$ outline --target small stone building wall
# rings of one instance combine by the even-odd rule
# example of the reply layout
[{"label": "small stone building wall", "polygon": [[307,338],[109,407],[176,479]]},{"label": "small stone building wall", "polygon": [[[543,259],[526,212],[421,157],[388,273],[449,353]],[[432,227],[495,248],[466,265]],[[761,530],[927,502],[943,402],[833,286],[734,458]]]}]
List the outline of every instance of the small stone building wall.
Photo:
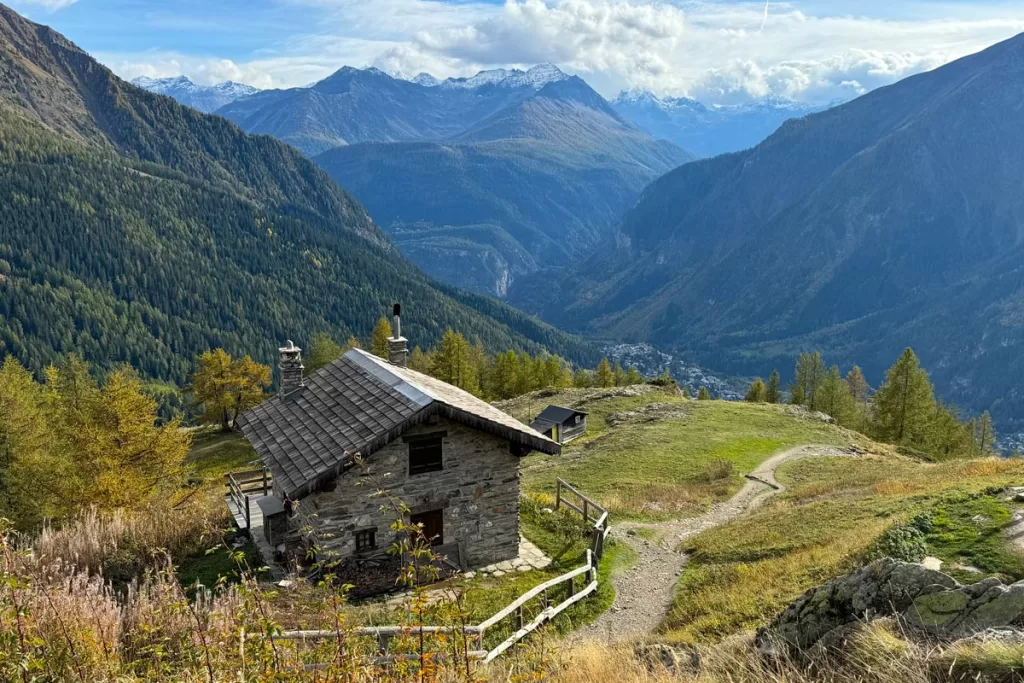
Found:
[{"label": "small stone building wall", "polygon": [[[358,530],[376,529],[376,552],[384,551],[396,540],[390,527],[394,520],[393,513],[382,513],[380,507],[388,501],[372,495],[378,482],[415,514],[443,509],[443,544],[461,543],[463,562],[469,567],[482,566],[517,557],[519,544],[519,458],[511,454],[509,441],[442,418],[436,425],[417,425],[387,446],[366,458],[366,469],[354,467],[339,477],[333,490],[315,493],[299,502],[299,514],[290,520],[289,545],[298,545],[299,536],[307,525],[313,528],[319,546],[334,557],[343,558],[355,555],[355,535]],[[428,435],[439,432],[447,433],[442,442],[443,470],[410,476],[406,437]]]}]

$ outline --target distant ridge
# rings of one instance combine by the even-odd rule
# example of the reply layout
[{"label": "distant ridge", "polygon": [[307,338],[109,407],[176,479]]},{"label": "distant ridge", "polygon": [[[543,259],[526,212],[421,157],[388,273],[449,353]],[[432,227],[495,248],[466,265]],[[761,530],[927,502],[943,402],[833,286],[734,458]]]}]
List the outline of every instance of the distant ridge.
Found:
[{"label": "distant ridge", "polygon": [[587,260],[560,279],[547,274],[513,288],[510,299],[556,323],[602,336],[688,351],[698,362],[723,372],[752,375],[788,370],[798,352],[817,348],[845,369],[858,362],[874,385],[906,345],[915,348],[944,398],[974,411],[989,409],[1005,429],[1024,427],[1024,393],[1019,389],[1024,372],[1024,130],[1024,34],[976,54],[873,92],[847,104],[789,121],[756,148],[684,165],[654,182],[620,223],[615,234]]},{"label": "distant ridge", "polygon": [[541,65],[528,71],[506,70],[485,71],[471,78],[440,80],[424,73],[410,81],[392,77],[376,68],[359,69],[347,66],[309,87],[284,90],[268,90],[226,105],[217,112],[235,122],[249,132],[269,134],[293,145],[311,156],[335,147],[363,142],[402,142],[447,139],[457,135],[484,119],[554,83],[570,78],[553,65]]},{"label": "distant ridge", "polygon": [[141,77],[131,80],[132,84],[152,92],[172,97],[179,102],[205,113],[210,113],[236,100],[261,92],[257,88],[247,85],[228,81],[212,86],[197,85],[183,75],[176,77],[156,79]]},{"label": "distant ridge", "polygon": [[[503,297],[517,278],[549,265],[572,263],[584,257],[654,178],[693,158],[669,142],[653,139],[618,115],[603,98],[578,77],[537,78],[551,69],[535,70],[511,76],[512,88],[522,88],[523,76],[533,73],[526,81],[538,89],[447,140],[394,143],[367,143],[338,147],[315,157],[315,161],[355,193],[413,261],[434,277],[473,291]],[[481,89],[501,87],[489,76]]]},{"label": "distant ridge", "polygon": [[778,129],[787,120],[824,110],[841,103],[837,102],[826,105],[809,104],[778,98],[769,98],[744,104],[721,106],[709,106],[691,98],[660,98],[647,91],[623,91],[611,104],[617,112],[653,136],[669,140],[699,156],[706,157],[748,149],[758,144]]}]

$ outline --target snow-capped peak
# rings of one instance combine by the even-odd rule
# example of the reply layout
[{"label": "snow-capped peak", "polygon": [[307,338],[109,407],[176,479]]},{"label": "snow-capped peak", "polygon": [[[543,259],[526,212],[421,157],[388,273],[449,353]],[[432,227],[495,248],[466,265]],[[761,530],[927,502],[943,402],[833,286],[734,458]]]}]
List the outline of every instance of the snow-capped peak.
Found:
[{"label": "snow-capped peak", "polygon": [[556,66],[549,63],[533,66],[528,72],[517,69],[499,69],[482,71],[474,76],[467,78],[450,78],[444,81],[440,86],[450,88],[476,88],[488,85],[496,85],[502,87],[531,87],[539,89],[547,84],[564,80],[570,78]]},{"label": "snow-capped peak", "polygon": [[412,82],[425,87],[435,87],[441,84],[441,81],[429,73],[422,72],[412,79]]}]

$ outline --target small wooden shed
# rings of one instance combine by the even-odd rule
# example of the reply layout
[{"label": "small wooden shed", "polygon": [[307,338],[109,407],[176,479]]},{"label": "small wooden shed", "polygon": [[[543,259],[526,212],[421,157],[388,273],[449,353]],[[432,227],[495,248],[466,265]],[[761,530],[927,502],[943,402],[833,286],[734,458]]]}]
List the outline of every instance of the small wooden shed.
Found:
[{"label": "small wooden shed", "polygon": [[587,419],[588,413],[578,410],[555,405],[550,405],[543,411],[538,416],[531,425],[534,430],[548,437],[559,444],[565,444],[585,434],[587,429]]}]

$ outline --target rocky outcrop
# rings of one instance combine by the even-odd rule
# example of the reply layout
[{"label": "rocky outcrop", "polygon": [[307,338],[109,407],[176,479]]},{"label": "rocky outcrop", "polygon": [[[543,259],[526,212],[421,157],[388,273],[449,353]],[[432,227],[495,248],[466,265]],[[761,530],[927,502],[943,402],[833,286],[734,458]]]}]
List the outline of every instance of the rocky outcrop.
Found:
[{"label": "rocky outcrop", "polygon": [[1024,581],[1007,586],[994,577],[965,587],[946,574],[915,564],[882,559],[808,591],[757,633],[756,642],[759,649],[766,654],[798,657],[816,647],[826,646],[837,639],[853,625],[877,618],[896,616],[912,631],[923,637],[943,639],[962,638],[990,629],[1024,626]]}]

